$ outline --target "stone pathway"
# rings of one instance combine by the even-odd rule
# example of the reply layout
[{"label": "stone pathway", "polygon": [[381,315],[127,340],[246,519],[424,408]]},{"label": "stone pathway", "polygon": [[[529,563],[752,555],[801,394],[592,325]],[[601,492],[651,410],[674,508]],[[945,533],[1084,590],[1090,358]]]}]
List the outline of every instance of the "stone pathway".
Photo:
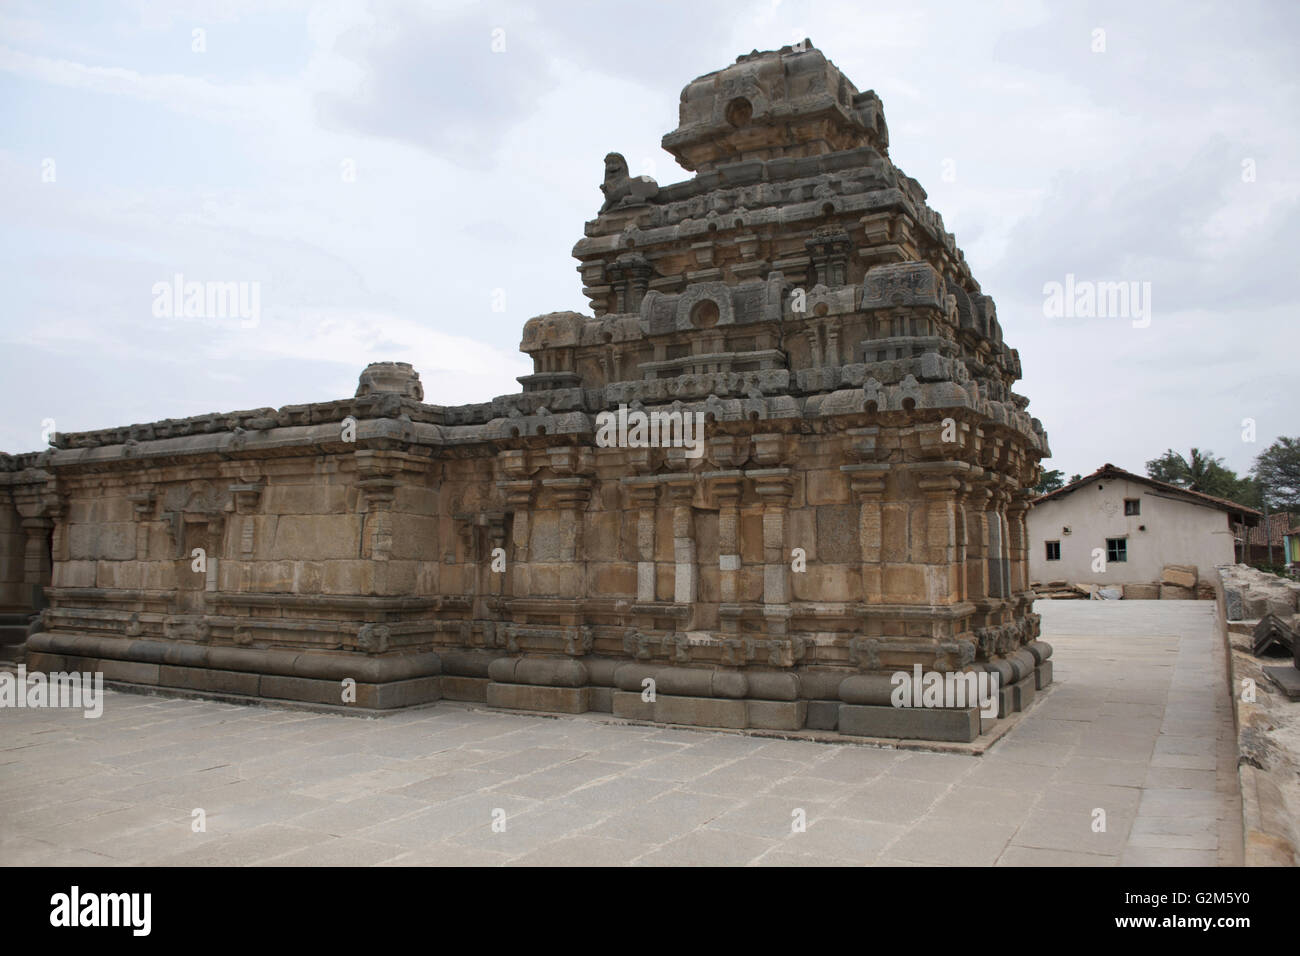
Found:
[{"label": "stone pathway", "polygon": [[[79,711],[0,709],[0,864],[116,865],[735,864],[1163,865],[1240,863],[1240,809],[1222,648],[1210,602],[1042,602],[1045,636],[1055,647],[1056,685],[987,756],[973,757],[603,723],[594,719],[525,717],[448,705],[376,720],[109,692],[101,719],[84,719]],[[204,810],[206,832],[191,832],[195,808]],[[1092,829],[1097,809],[1105,811],[1105,832]]]}]

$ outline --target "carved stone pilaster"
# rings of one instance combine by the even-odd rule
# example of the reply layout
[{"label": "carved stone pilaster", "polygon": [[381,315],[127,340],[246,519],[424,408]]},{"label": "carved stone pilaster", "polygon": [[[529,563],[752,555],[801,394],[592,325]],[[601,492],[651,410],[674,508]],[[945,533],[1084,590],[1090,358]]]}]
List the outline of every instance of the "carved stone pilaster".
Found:
[{"label": "carved stone pilaster", "polygon": [[582,516],[591,494],[592,484],[590,479],[583,477],[543,479],[542,486],[553,491],[560,516],[559,560],[565,562],[575,562],[583,551],[583,527]]},{"label": "carved stone pilaster", "polygon": [[709,495],[718,507],[718,542],[720,585],[720,600],[722,604],[733,604],[739,600],[740,589],[739,582],[742,563],[740,535],[739,506],[743,486],[744,474],[739,471],[708,473],[703,475]]},{"label": "carved stone pilaster", "polygon": [[697,549],[694,535],[693,504],[695,481],[692,476],[675,476],[665,482],[667,493],[672,504],[672,519],[675,571],[674,602],[678,604],[692,604],[696,598],[698,582]]},{"label": "carved stone pilaster", "polygon": [[[765,605],[788,605],[790,600],[789,561],[785,540],[788,509],[793,491],[791,470],[787,468],[750,470],[746,475],[754,484],[755,491],[763,503],[763,533],[764,577],[763,600]],[[777,615],[771,619],[781,629],[770,632],[784,634],[783,620]]]},{"label": "carved stone pilaster", "polygon": [[239,518],[239,554],[246,559],[251,559],[255,552],[255,533],[256,523],[255,516],[264,487],[264,482],[243,482],[230,485],[230,491],[234,499],[235,511]]},{"label": "carved stone pilaster", "polygon": [[654,602],[656,598],[655,523],[657,500],[659,489],[658,480],[651,475],[623,478],[622,483],[626,491],[631,505],[637,512],[637,601],[644,603]]},{"label": "carved stone pilaster", "polygon": [[859,507],[858,524],[858,536],[862,566],[861,599],[864,603],[879,603],[883,600],[881,574],[883,523],[882,507],[890,466],[882,463],[864,463],[841,466],[840,470],[848,476],[851,491]]},{"label": "carved stone pilaster", "polygon": [[845,285],[847,281],[847,259],[852,246],[850,238],[842,228],[833,227],[828,229],[821,229],[805,242],[805,247],[812,262],[816,284],[833,288]]},{"label": "carved stone pilaster", "polygon": [[966,560],[965,564],[967,597],[971,600],[981,600],[988,597],[988,520],[987,511],[992,495],[989,480],[977,475],[969,484],[969,488],[963,498],[963,509],[965,513],[967,529]]},{"label": "carved stone pilaster", "polygon": [[532,479],[501,481],[497,486],[502,490],[507,512],[513,515],[511,527],[511,540],[514,550],[514,561],[518,563],[527,562],[531,527],[531,513],[536,487]]},{"label": "carved stone pilaster", "polygon": [[606,279],[616,290],[615,312],[624,313],[636,312],[639,308],[647,290],[649,282],[654,273],[654,268],[644,256],[636,253],[625,253],[606,266]]},{"label": "carved stone pilaster", "polygon": [[808,341],[810,351],[811,367],[820,369],[823,365],[823,359],[819,332],[819,328],[816,325],[807,327],[804,331],[804,335]]},{"label": "carved stone pilaster", "polygon": [[779,433],[769,433],[752,435],[753,447],[753,460],[758,464],[767,468],[779,465],[785,461],[786,437]]},{"label": "carved stone pilaster", "polygon": [[[360,451],[356,455],[360,501],[364,515],[362,555],[376,561],[388,561],[392,546],[392,519],[391,510],[396,494],[397,480],[395,476],[400,467],[400,462],[384,452]],[[380,576],[377,572],[376,582],[378,586]]]},{"label": "carved stone pilaster", "polygon": [[1006,513],[1012,494],[1005,478],[999,477],[998,482],[991,487],[992,492],[986,513],[989,534],[988,563],[989,597],[1006,598],[1010,596],[1009,528]]},{"label": "carved stone pilaster", "polygon": [[148,552],[149,532],[148,522],[153,512],[157,498],[155,490],[151,488],[146,488],[138,492],[126,496],[132,504],[136,520],[136,560],[148,560],[149,556]]},{"label": "carved stone pilaster", "polygon": [[957,513],[965,479],[971,468],[967,463],[948,461],[913,466],[916,487],[925,499],[924,545],[921,550],[921,563],[931,566],[926,572],[926,593],[915,595],[917,601],[932,604],[949,604],[960,600],[961,588],[959,584]]},{"label": "carved stone pilaster", "polygon": [[30,590],[33,606],[38,608],[42,606],[40,591],[51,579],[50,546],[50,532],[56,527],[53,517],[37,517],[23,518],[21,524],[25,535],[24,550],[24,583]]},{"label": "carved stone pilaster", "polygon": [[1028,566],[1028,542],[1026,518],[1033,492],[1028,489],[1013,492],[1007,507],[1007,516],[1009,531],[1010,594],[1014,595],[1025,591],[1029,587]]},{"label": "carved stone pilaster", "polygon": [[749,459],[750,453],[750,442],[748,436],[722,435],[707,440],[709,460],[722,469],[737,469]]}]

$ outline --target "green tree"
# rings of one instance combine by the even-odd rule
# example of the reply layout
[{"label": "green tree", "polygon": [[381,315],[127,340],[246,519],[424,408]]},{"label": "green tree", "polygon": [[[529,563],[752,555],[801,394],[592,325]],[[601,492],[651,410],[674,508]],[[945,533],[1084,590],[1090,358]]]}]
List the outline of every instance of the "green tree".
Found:
[{"label": "green tree", "polygon": [[1189,459],[1171,449],[1158,457],[1146,462],[1147,475],[1151,478],[1204,494],[1236,501],[1239,494],[1249,493],[1249,489],[1243,489],[1241,480],[1235,472],[1225,466],[1222,459],[1208,450],[1204,452],[1193,446]]},{"label": "green tree", "polygon": [[[1236,490],[1231,494],[1223,496],[1234,502],[1256,510],[1263,510],[1263,487],[1254,477],[1246,476],[1238,479]],[[1276,505],[1269,506],[1275,509]]]},{"label": "green tree", "polygon": [[1300,438],[1281,437],[1256,458],[1252,471],[1252,479],[1261,486],[1268,499],[1270,510],[1300,510]]},{"label": "green tree", "polygon": [[1080,474],[1075,474],[1070,477],[1068,481],[1069,484],[1073,484],[1082,480],[1083,476]]},{"label": "green tree", "polygon": [[1041,478],[1035,488],[1037,494],[1042,495],[1056,490],[1064,486],[1063,473],[1059,470],[1053,469],[1043,471]]}]

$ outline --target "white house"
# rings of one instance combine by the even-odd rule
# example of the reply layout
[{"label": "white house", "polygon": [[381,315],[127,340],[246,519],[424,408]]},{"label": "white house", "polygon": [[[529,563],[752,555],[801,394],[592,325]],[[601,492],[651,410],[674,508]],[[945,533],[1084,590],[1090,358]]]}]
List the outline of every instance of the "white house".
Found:
[{"label": "white house", "polygon": [[1199,580],[1211,580],[1214,566],[1236,562],[1241,552],[1242,527],[1258,524],[1260,513],[1245,506],[1127,472],[1108,464],[1094,473],[1035,500],[1027,515],[1031,583],[1063,581],[1073,584],[1153,584],[1159,582],[1165,565],[1196,566]]}]

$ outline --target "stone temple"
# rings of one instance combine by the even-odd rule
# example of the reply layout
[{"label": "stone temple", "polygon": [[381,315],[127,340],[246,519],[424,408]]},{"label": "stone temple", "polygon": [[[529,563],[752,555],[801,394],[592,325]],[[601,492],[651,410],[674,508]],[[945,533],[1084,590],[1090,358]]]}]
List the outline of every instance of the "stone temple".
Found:
[{"label": "stone temple", "polygon": [[[556,312],[526,322],[520,346],[535,362],[519,393],[468,406],[428,404],[418,372],[402,362],[368,366],[354,396],[326,403],[241,411],[55,436],[50,449],[0,460],[0,590],[8,633],[31,670],[99,670],[119,686],[250,699],[308,702],[373,713],[444,699],[546,713],[606,712],[620,718],[701,726],[970,741],[982,731],[976,706],[892,707],[893,673],[997,673],[999,718],[1026,706],[1052,675],[1028,588],[1025,513],[1047,438],[1012,387],[1022,372],[993,308],[920,185],[891,163],[881,99],[857,88],[820,51],[804,45],[748,55],[685,86],[678,125],[662,144],[693,177],[668,186],[630,175],[620,154],[606,156],[602,206],[573,250],[593,315]],[[601,412],[703,423],[697,447],[600,441]]]}]

